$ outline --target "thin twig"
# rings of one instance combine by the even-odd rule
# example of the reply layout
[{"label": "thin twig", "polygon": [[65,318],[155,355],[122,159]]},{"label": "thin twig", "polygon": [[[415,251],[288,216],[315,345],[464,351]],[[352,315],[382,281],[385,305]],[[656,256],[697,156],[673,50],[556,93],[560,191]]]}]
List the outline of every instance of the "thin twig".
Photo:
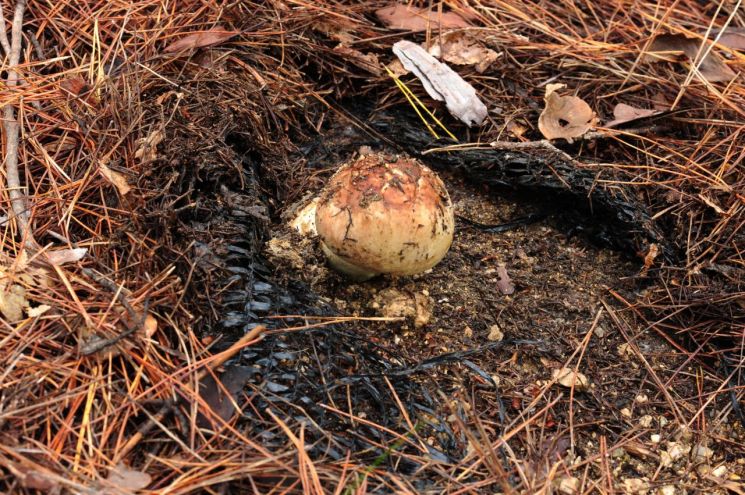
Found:
[{"label": "thin twig", "polygon": [[9,56],[11,52],[11,47],[7,35],[4,14],[2,6],[0,4],[0,45],[3,48],[5,56]]},{"label": "thin twig", "polygon": [[31,45],[34,49],[34,51],[39,61],[44,61],[46,58],[43,50],[39,41],[35,35],[32,30],[27,30],[26,34],[31,43]]}]

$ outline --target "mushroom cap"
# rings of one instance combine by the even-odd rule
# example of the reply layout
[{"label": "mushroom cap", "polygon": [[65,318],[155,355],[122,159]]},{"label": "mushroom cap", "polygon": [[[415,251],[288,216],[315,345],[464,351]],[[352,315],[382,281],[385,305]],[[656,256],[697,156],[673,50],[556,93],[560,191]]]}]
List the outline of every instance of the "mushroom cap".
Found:
[{"label": "mushroom cap", "polygon": [[451,201],[442,181],[434,172],[414,159],[372,154],[342,166],[332,178],[321,193],[316,210],[316,229],[332,265],[359,280],[381,273],[408,275],[423,272],[441,261],[452,243],[454,231],[454,215]]}]

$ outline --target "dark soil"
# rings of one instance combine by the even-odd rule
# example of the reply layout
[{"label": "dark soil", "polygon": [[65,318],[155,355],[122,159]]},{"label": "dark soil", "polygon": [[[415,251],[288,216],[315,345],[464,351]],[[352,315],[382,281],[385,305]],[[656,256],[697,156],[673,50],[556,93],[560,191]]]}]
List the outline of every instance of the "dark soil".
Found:
[{"label": "dark soil", "polygon": [[[672,427],[675,417],[670,401],[660,393],[651,373],[666,382],[677,371],[694,374],[695,370],[664,338],[637,326],[630,314],[620,313],[616,298],[633,299],[634,291],[644,291],[645,279],[640,274],[643,263],[635,254],[601,248],[582,235],[547,208],[545,199],[533,202],[489,186],[477,187],[452,174],[445,179],[458,215],[456,238],[448,256],[430,272],[419,276],[398,278],[380,277],[365,283],[352,283],[327,269],[315,240],[302,239],[284,224],[274,225],[267,253],[276,273],[286,280],[302,280],[325,303],[343,315],[366,317],[407,315],[405,321],[381,322],[354,321],[344,326],[345,331],[385,349],[393,358],[384,369],[397,388],[403,376],[411,421],[427,416],[428,428],[420,432],[430,446],[452,460],[472,451],[451,411],[469,417],[463,403],[496,432],[506,432],[555,399],[559,401],[538,423],[541,429],[521,439],[518,458],[535,460],[521,466],[535,484],[548,475],[545,458],[562,459],[568,464],[600,455],[600,445],[614,452],[609,467],[624,478],[652,477],[658,485],[664,485],[665,471],[658,472],[660,441],[680,442],[688,446],[696,440]],[[385,425],[408,429],[399,413],[388,419],[357,391],[348,392],[340,407],[344,412]],[[577,350],[583,354],[577,369],[589,379],[588,390],[575,390],[570,420],[569,389],[551,382],[553,370],[577,364]],[[508,223],[531,213],[547,214],[547,219],[493,234],[472,224],[492,225]],[[362,350],[347,373],[354,378],[369,372]],[[682,386],[676,382],[671,393],[677,399],[697,395],[690,382]],[[608,312],[625,321],[626,335],[620,333]],[[505,268],[515,293],[500,280],[500,264]],[[723,437],[742,438],[725,426]],[[331,382],[345,383],[345,377],[337,374]],[[430,398],[425,415],[422,396]],[[726,440],[719,455],[726,459]]]}]

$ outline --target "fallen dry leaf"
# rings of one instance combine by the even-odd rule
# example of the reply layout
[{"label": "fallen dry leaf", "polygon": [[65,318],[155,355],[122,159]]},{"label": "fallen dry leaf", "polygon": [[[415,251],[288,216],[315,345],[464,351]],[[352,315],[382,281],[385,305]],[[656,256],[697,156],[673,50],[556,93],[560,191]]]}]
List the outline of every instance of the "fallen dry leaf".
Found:
[{"label": "fallen dry leaf", "polygon": [[37,490],[42,493],[57,494],[61,492],[61,488],[57,479],[50,475],[41,471],[34,470],[31,468],[13,463],[8,463],[5,467],[16,476],[19,483],[24,487],[31,490]]},{"label": "fallen dry leaf", "polygon": [[157,320],[152,314],[148,314],[145,319],[143,326],[143,332],[146,337],[149,338],[153,336],[157,330],[158,326]]},{"label": "fallen dry leaf", "polygon": [[[666,60],[678,61],[680,55],[684,55],[688,62],[694,61],[701,47],[701,41],[693,38],[689,38],[681,34],[665,34],[657,36],[651,45],[645,58],[647,62]],[[709,82],[724,82],[732,80],[737,74],[715,53],[711,50],[706,57],[698,64],[698,73]],[[702,53],[707,50],[704,46]]]},{"label": "fallen dry leaf", "polygon": [[397,76],[401,76],[410,73],[403,65],[398,58],[389,63],[386,67],[393,75]]},{"label": "fallen dry leaf", "polygon": [[8,321],[13,322],[23,319],[23,311],[29,307],[29,302],[26,297],[26,290],[23,285],[17,284],[4,277],[5,273],[0,270],[0,311]]},{"label": "fallen dry leaf", "polygon": [[[97,334],[95,329],[84,326],[78,327],[79,339],[78,352],[82,355],[89,355],[99,353],[107,358],[119,355],[137,346],[150,345],[146,340],[152,337],[158,329],[157,319],[150,313],[144,314],[142,308],[130,308],[134,311],[134,315],[122,305],[116,304],[111,312],[112,316],[120,318],[119,332],[127,332],[134,331],[133,335],[129,335],[123,339],[117,339],[109,335],[105,336]],[[122,294],[130,295],[128,290],[122,288]]]},{"label": "fallen dry leaf", "polygon": [[22,319],[25,312],[31,310],[29,301],[27,297],[27,288],[44,288],[48,286],[48,275],[45,270],[28,266],[27,259],[25,251],[15,260],[3,256],[0,260],[0,313],[11,323]]},{"label": "fallen dry leaf", "polygon": [[209,30],[192,33],[176,40],[167,46],[163,51],[167,53],[180,52],[184,50],[216,45],[222,43],[239,34],[241,31],[227,30],[219,25]]},{"label": "fallen dry leaf", "polygon": [[498,288],[503,295],[512,295],[515,291],[515,287],[511,280],[504,264],[500,263],[497,267],[497,273],[498,277],[497,284]]},{"label": "fallen dry leaf", "polygon": [[553,371],[552,376],[562,386],[569,388],[575,387],[574,388],[579,391],[588,389],[589,381],[586,376],[579,372],[576,372],[570,368],[561,368]]},{"label": "fallen dry leaf", "polygon": [[[219,377],[220,385],[218,385],[213,376],[209,375],[200,381],[200,394],[203,401],[211,408],[212,412],[225,421],[228,421],[236,411],[235,403],[237,402],[240,393],[247,381],[254,372],[253,368],[242,366],[231,366],[224,371]],[[198,424],[202,427],[218,426],[214,420],[212,414],[207,414],[200,412],[198,418]]]},{"label": "fallen dry leaf", "polygon": [[666,96],[663,93],[660,92],[653,94],[651,98],[653,106],[656,110],[663,111],[669,110],[671,105]]},{"label": "fallen dry leaf", "polygon": [[146,488],[151,482],[151,476],[143,472],[131,469],[122,463],[120,463],[113,467],[110,471],[107,478],[107,482],[112,486],[107,488],[106,493],[117,494],[130,494],[138,490]]},{"label": "fallen dry leaf", "polygon": [[69,249],[62,249],[45,252],[48,261],[54,265],[62,265],[68,263],[79,261],[81,259],[87,254],[88,250],[87,248],[73,248]]},{"label": "fallen dry leaf", "polygon": [[79,76],[78,76],[67,79],[60,82],[60,88],[66,92],[73,96],[79,96],[81,93],[90,89],[85,79]]},{"label": "fallen dry leaf", "polygon": [[641,118],[647,117],[661,113],[659,110],[647,109],[640,109],[624,103],[618,103],[614,109],[614,119],[606,123],[605,127],[609,128],[628,122]]},{"label": "fallen dry leaf", "polygon": [[51,309],[51,306],[44,304],[37,306],[28,308],[27,313],[30,318],[36,318],[42,315]]},{"label": "fallen dry leaf", "polygon": [[403,40],[393,44],[393,50],[405,68],[411,71],[419,78],[428,94],[437,101],[444,101],[450,113],[468,125],[480,125],[487,116],[487,109],[483,102],[479,99],[474,88],[464,80],[448,66],[440,62],[431,55],[419,45],[409,41]]},{"label": "fallen dry leaf", "polygon": [[377,56],[377,55],[371,53],[367,54],[355,49],[340,44],[333,49],[334,52],[344,57],[356,66],[374,75],[379,76],[383,75],[383,68]]},{"label": "fallen dry leaf", "polygon": [[352,33],[354,30],[354,24],[350,22],[348,23],[341,19],[335,18],[333,23],[317,20],[311,24],[311,28],[315,31],[319,32],[340,43],[346,45],[354,42],[356,38]]},{"label": "fallen dry leaf", "polygon": [[103,176],[118,189],[119,193],[123,196],[127,195],[131,190],[131,188],[123,174],[111,170],[105,163],[101,162],[99,164],[99,168]]},{"label": "fallen dry leaf", "polygon": [[155,129],[148,136],[138,139],[137,143],[138,147],[135,152],[134,157],[145,163],[153,162],[157,157],[157,146],[163,141],[165,134],[162,129]]},{"label": "fallen dry leaf", "polygon": [[508,119],[505,125],[506,130],[516,138],[521,138],[528,130],[528,128],[512,119]]},{"label": "fallen dry leaf", "polygon": [[[116,310],[120,312],[122,324],[127,328],[131,328],[134,326],[138,326],[136,333],[137,336],[141,338],[151,338],[157,330],[158,326],[157,320],[151,313],[143,314],[143,309],[138,307],[132,309],[136,312],[134,322],[131,314],[122,307],[117,306]],[[121,344],[126,347],[130,347],[130,342]]]},{"label": "fallen dry leaf", "polygon": [[376,10],[376,14],[380,21],[388,28],[418,32],[424,31],[428,29],[432,30],[461,28],[468,27],[469,23],[459,15],[453,12],[447,12],[439,13],[433,10],[400,4],[397,4]]},{"label": "fallen dry leaf", "polygon": [[[745,27],[732,27],[730,26],[724,30],[718,41],[722,45],[735,50],[745,51]],[[715,36],[719,32],[711,34]]]},{"label": "fallen dry leaf", "polygon": [[499,54],[483,45],[473,34],[467,31],[459,31],[455,32],[449,32],[437,37],[427,51],[435,57],[450,63],[461,65],[474,65],[477,72],[482,73],[496,60],[499,58]]},{"label": "fallen dry leaf", "polygon": [[556,90],[567,87],[563,84],[548,84],[546,88],[545,107],[539,118],[538,125],[540,131],[547,140],[563,138],[572,143],[574,138],[579,137],[583,135],[594,126],[597,120],[595,114],[587,103],[575,96],[560,96]]}]

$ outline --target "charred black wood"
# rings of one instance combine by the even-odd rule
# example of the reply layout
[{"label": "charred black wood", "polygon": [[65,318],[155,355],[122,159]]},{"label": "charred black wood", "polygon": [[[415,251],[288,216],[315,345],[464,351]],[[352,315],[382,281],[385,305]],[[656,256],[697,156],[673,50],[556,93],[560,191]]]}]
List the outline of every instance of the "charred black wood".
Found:
[{"label": "charred black wood", "polygon": [[[601,175],[600,169],[589,166],[577,167],[582,158],[577,155],[576,162],[569,161],[563,154],[544,148],[523,150],[485,149],[470,149],[442,152],[424,152],[453,144],[443,139],[435,139],[412,111],[372,111],[368,105],[352,102],[336,106],[339,123],[323,135],[316,144],[310,143],[301,150],[307,155],[322,148],[325,157],[350,156],[362,145],[386,149],[393,149],[417,157],[438,170],[454,171],[473,183],[492,185],[497,190],[507,190],[528,197],[528,201],[557,221],[570,233],[581,233],[599,245],[613,248],[632,256],[645,251],[651,243],[657,243],[665,260],[674,261],[680,256],[660,227],[655,224],[645,205],[634,199],[635,195],[621,187],[605,188],[597,183]],[[467,130],[460,129],[461,142],[468,142]],[[571,155],[573,149],[569,144],[563,151]],[[329,162],[324,160],[316,166],[328,167]]]}]

